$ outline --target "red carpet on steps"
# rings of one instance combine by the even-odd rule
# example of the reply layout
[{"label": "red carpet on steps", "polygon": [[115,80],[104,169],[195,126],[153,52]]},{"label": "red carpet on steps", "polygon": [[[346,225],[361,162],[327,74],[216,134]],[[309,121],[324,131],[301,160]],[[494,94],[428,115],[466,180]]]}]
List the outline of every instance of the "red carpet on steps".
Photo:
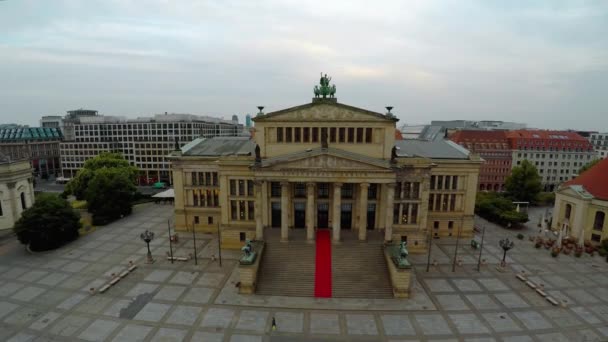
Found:
[{"label": "red carpet on steps", "polygon": [[329,230],[318,230],[316,238],[316,257],[315,280],[315,297],[327,298],[331,298],[332,296],[331,251],[331,247],[330,234]]}]

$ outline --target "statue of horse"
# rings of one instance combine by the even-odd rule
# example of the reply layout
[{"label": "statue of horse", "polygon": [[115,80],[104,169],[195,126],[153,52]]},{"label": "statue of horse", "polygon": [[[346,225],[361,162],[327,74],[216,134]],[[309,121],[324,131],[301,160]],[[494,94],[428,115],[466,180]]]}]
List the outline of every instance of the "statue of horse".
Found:
[{"label": "statue of horse", "polygon": [[400,245],[400,256],[402,259],[406,259],[409,254],[409,253],[406,247],[407,243],[408,242],[402,241]]},{"label": "statue of horse", "polygon": [[319,87],[318,86],[314,86],[313,91],[314,94],[316,98],[320,97],[321,93],[321,91]]},{"label": "statue of horse", "polygon": [[246,245],[241,248],[241,249],[245,254],[245,256],[249,256],[250,255],[252,250],[251,241],[249,240],[247,240]]},{"label": "statue of horse", "polygon": [[329,97],[332,98],[333,98],[336,92],[336,88],[335,83],[333,86],[332,84],[330,88],[329,86]]}]

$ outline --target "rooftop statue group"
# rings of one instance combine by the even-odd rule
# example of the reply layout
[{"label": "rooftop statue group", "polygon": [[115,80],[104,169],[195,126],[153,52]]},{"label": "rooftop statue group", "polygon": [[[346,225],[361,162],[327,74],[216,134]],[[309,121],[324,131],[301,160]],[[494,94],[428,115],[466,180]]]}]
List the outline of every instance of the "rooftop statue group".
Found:
[{"label": "rooftop statue group", "polygon": [[321,75],[320,82],[320,86],[315,86],[313,90],[316,98],[320,97],[324,98],[328,97],[333,98],[336,92],[336,88],[335,84],[330,85],[331,77],[328,77],[326,73],[324,76],[322,72]]}]

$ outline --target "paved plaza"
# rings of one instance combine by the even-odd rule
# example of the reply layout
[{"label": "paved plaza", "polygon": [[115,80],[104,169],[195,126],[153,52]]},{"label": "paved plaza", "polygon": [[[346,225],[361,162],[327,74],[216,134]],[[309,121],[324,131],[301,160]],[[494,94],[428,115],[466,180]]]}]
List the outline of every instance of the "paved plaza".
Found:
[{"label": "paved plaza", "polygon": [[[509,231],[478,220],[478,226],[487,226],[483,257],[486,261],[479,273],[476,268],[478,251],[472,249],[468,240],[461,240],[458,254],[463,264],[452,271],[455,242],[447,239],[435,240],[430,258],[439,264],[426,272],[427,255],[410,255],[416,270],[416,281],[411,300],[370,301],[237,295],[235,287],[236,252],[222,252],[222,266],[211,258],[218,255],[217,240],[210,235],[197,234],[198,266],[193,261],[170,263],[165,256],[169,249],[167,221],[172,219],[173,207],[166,205],[145,204],[136,208],[131,216],[95,231],[60,249],[46,253],[28,254],[14,239],[0,241],[0,341],[7,341],[248,341],[608,341],[608,263],[602,258],[585,256],[579,259],[571,255],[552,258],[548,250],[535,248],[527,236],[538,232],[533,226],[522,231],[527,237],[522,241],[515,238],[519,231]],[[515,276],[522,270],[533,283],[543,284],[546,292],[561,303],[555,307]],[[506,257],[509,265],[504,273],[495,268],[503,254],[497,241],[505,236],[514,239],[516,244]],[[187,256],[194,252],[192,235],[180,232],[174,251],[175,256]],[[139,266],[105,293],[90,294],[90,288],[98,289],[129,266],[130,260]],[[152,266],[145,264],[146,247],[138,236],[145,228],[154,231],[156,235],[150,246],[156,261]],[[273,316],[277,324],[276,332],[271,329]]]}]

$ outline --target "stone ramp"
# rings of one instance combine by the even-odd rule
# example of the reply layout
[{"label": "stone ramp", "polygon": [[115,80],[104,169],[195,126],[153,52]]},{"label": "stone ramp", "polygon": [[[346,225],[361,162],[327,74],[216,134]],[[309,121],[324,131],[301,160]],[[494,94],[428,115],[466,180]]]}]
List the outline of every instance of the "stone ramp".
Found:
[{"label": "stone ramp", "polygon": [[392,286],[391,286],[386,262],[383,255],[382,242],[378,241],[357,242],[353,240],[347,241],[332,246],[332,266],[333,298],[371,298],[375,299],[386,298],[393,298]]}]

